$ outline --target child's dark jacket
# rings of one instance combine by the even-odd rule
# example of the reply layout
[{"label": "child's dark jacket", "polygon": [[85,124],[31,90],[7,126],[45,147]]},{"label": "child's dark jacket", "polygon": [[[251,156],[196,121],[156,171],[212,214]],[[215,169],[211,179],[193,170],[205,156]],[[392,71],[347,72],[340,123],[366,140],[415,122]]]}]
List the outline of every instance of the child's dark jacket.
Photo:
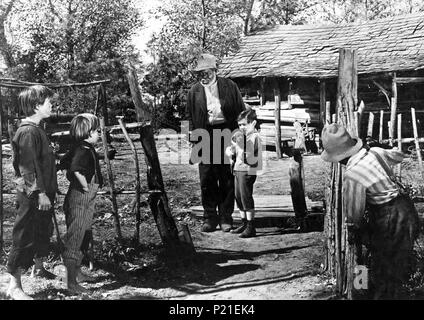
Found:
[{"label": "child's dark jacket", "polygon": [[13,164],[16,176],[23,178],[17,180],[17,190],[26,193],[29,197],[35,192],[42,192],[48,194],[55,194],[58,188],[57,183],[55,156],[49,140],[44,130],[33,122],[22,122],[16,132],[12,141],[13,155]]},{"label": "child's dark jacket", "polygon": [[77,179],[73,173],[78,172],[83,175],[86,179],[89,184],[94,176],[94,183],[98,184],[101,188],[103,184],[103,178],[101,172],[99,161],[99,158],[93,146],[89,143],[83,141],[76,144],[68,153],[64,155],[60,162],[60,169],[67,169],[67,177],[70,182],[70,188],[74,188],[82,190],[82,187]]}]

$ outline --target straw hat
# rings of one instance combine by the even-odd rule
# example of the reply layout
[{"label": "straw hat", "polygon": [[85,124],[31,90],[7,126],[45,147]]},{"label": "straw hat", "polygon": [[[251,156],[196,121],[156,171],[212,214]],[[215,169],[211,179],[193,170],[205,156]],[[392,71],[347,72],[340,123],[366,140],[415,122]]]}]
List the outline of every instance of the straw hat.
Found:
[{"label": "straw hat", "polygon": [[196,66],[191,70],[195,71],[200,71],[210,69],[217,69],[217,61],[216,57],[210,54],[209,54],[203,53],[205,54],[201,54],[197,59],[197,63]]},{"label": "straw hat", "polygon": [[333,162],[338,162],[355,154],[361,149],[363,144],[361,139],[353,139],[344,127],[340,125],[336,124],[329,124],[331,125],[326,125],[322,131],[322,143],[324,150],[321,155],[321,157],[324,161]]}]

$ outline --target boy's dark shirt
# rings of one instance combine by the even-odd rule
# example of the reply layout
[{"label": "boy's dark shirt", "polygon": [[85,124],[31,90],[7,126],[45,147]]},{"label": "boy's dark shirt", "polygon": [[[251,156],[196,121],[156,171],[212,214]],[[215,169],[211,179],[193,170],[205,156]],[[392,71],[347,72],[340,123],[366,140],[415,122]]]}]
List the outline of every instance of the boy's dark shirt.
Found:
[{"label": "boy's dark shirt", "polygon": [[75,146],[61,161],[63,167],[65,161],[69,161],[69,168],[67,173],[67,177],[70,181],[70,188],[74,188],[82,191],[82,186],[73,173],[77,172],[81,173],[86,179],[87,183],[90,183],[94,175],[94,182],[99,184],[100,188],[103,184],[103,180],[100,167],[99,160],[98,156],[93,146],[89,143],[82,141],[75,145]]},{"label": "boy's dark shirt", "polygon": [[13,164],[16,176],[24,178],[19,181],[17,186],[18,190],[24,192],[29,196],[35,192],[44,192],[47,194],[55,194],[58,190],[55,160],[55,156],[50,144],[50,142],[44,130],[33,122],[23,121],[17,130],[12,141],[13,155]]}]

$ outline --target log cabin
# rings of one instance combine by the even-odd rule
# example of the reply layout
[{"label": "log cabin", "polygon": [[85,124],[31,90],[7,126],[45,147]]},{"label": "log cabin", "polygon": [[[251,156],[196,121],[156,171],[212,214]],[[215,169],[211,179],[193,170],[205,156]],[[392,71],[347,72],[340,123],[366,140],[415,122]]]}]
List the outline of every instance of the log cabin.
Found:
[{"label": "log cabin", "polygon": [[[238,51],[224,58],[219,68],[219,75],[233,79],[239,86],[245,102],[256,109],[261,123],[261,135],[268,145],[275,143],[275,102],[280,100],[281,139],[288,142],[294,133],[293,121],[299,121],[317,133],[317,139],[328,117],[326,113],[326,104],[330,106],[329,114],[333,114],[336,110],[339,52],[341,48],[357,50],[358,89],[357,106],[362,101],[365,107],[360,118],[360,136],[364,137],[370,134],[376,140],[389,139],[389,124],[392,106],[403,115],[402,128],[402,137],[412,137],[411,113],[410,108],[416,108],[419,135],[423,136],[424,106],[424,13],[397,16],[365,22],[333,25],[279,25],[267,30],[258,31],[243,38]],[[375,118],[374,125],[367,129],[370,112]],[[383,117],[382,133],[380,127],[380,117],[382,113]]]}]

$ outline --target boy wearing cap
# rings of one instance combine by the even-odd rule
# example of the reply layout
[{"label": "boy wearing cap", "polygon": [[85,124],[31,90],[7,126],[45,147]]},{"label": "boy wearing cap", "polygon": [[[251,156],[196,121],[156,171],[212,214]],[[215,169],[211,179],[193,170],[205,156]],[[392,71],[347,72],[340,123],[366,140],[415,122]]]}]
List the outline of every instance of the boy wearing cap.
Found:
[{"label": "boy wearing cap", "polygon": [[370,148],[363,145],[362,140],[352,138],[343,126],[332,124],[323,128],[322,135],[322,141],[324,150],[321,156],[323,160],[342,164],[346,166],[343,182],[343,208],[346,213],[347,219],[346,223],[351,234],[358,235],[366,208],[368,212],[369,236],[369,249],[372,257],[370,273],[374,299],[392,299],[398,297],[402,286],[409,279],[414,242],[419,232],[418,215],[413,203],[408,197],[401,194],[395,181],[394,181],[391,167],[401,162],[405,156],[400,151],[383,149],[378,147]]},{"label": "boy wearing cap", "polygon": [[[225,155],[225,148],[231,144],[231,132],[237,128],[237,117],[245,108],[240,91],[233,81],[217,76],[217,68],[216,57],[209,54],[203,54],[198,57],[196,67],[192,70],[195,74],[198,81],[187,93],[186,118],[189,122],[190,142],[194,143],[198,142],[192,133],[196,130],[206,130],[211,142],[206,151],[202,149],[202,160],[193,160],[195,156],[192,151],[190,158],[191,163],[199,162],[199,170],[201,189],[201,197],[204,210],[204,222],[202,232],[214,232],[219,223],[222,231],[229,232],[232,227],[232,214],[234,210],[234,183],[230,164]],[[229,133],[228,139],[213,141],[214,132],[223,132],[227,129]]]}]

